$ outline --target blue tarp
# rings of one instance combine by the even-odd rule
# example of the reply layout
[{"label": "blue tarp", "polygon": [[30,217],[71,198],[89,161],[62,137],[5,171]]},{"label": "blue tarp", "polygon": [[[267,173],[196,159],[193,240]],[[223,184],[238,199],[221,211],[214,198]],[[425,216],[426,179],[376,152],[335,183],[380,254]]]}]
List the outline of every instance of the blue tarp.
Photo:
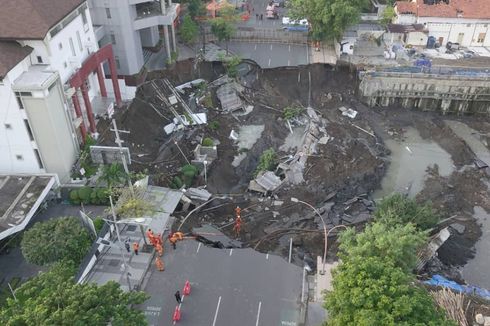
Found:
[{"label": "blue tarp", "polygon": [[461,285],[453,281],[447,279],[440,275],[435,275],[429,280],[423,283],[435,286],[440,286],[452,289],[458,292],[462,292],[463,293],[476,295],[486,299],[490,301],[490,291],[488,290],[473,286],[467,285]]}]

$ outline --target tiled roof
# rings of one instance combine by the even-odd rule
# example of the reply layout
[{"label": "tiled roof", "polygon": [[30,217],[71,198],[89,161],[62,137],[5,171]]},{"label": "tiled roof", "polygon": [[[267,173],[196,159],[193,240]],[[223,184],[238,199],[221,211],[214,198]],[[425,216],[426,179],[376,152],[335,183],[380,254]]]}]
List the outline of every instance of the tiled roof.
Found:
[{"label": "tiled roof", "polygon": [[27,39],[33,40],[36,39],[44,39],[49,29],[60,21],[72,11],[86,0],[0,0],[0,39],[16,40]]},{"label": "tiled roof", "polygon": [[18,43],[14,41],[0,41],[0,81],[4,78],[8,72],[32,52],[32,48],[28,46],[23,47]]},{"label": "tiled roof", "polygon": [[397,1],[395,5],[396,9],[399,14],[406,14],[411,13],[416,15],[419,17],[432,17],[455,18],[480,19],[490,19],[490,0],[449,0],[449,4],[442,1],[436,4],[429,5],[423,3],[423,0],[416,0],[412,2],[402,1]]}]

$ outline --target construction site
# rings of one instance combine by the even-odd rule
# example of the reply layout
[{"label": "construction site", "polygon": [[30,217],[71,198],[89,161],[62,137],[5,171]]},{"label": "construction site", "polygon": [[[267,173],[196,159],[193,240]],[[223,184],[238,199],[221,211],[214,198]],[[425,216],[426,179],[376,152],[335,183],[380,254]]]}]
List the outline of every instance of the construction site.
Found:
[{"label": "construction site", "polygon": [[[441,221],[431,235],[444,238],[432,254],[427,257],[418,275],[440,274],[451,279],[489,289],[490,284],[484,273],[490,266],[490,261],[485,252],[490,244],[482,235],[489,231],[490,188],[490,125],[487,115],[450,115],[406,109],[393,105],[385,107],[367,105],[360,102],[358,94],[359,77],[356,71],[343,66],[315,65],[286,68],[262,69],[251,61],[242,61],[232,73],[219,62],[196,62],[190,60],[177,63],[167,70],[150,73],[145,83],[138,87],[136,98],[115,114],[119,128],[129,132],[121,136],[131,152],[131,170],[150,175],[150,184],[182,190],[184,195],[175,214],[174,229],[186,232],[198,227],[209,226],[239,241],[239,246],[288,257],[291,248],[291,262],[316,269],[317,257],[323,254],[323,220],[329,230],[338,225],[361,227],[369,220],[378,200],[395,192],[402,193],[421,202],[430,201],[441,216]],[[98,122],[99,144],[114,145],[114,137],[109,120]],[[336,230],[330,233],[327,261],[336,260]],[[240,208],[242,222],[237,233],[235,219],[236,207]],[[188,164],[197,167],[196,173],[188,173]]]}]

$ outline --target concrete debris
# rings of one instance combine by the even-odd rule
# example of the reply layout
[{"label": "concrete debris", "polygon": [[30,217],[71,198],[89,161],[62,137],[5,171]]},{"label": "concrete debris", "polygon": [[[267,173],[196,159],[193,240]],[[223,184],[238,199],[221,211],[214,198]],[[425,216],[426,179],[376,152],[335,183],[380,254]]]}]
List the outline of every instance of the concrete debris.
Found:
[{"label": "concrete debris", "polygon": [[231,139],[235,141],[237,141],[239,137],[239,135],[235,130],[231,130],[229,137]]},{"label": "concrete debris", "polygon": [[191,163],[197,165],[202,171],[204,168],[204,164],[208,165],[208,167],[211,163],[213,161],[218,157],[217,146],[203,146],[199,143],[194,150],[194,158]]},{"label": "concrete debris", "polygon": [[235,82],[230,82],[219,87],[216,93],[221,105],[222,110],[228,113],[234,112],[238,110],[246,111],[244,105],[242,101],[238,95],[239,91],[238,92],[239,85]]},{"label": "concrete debris", "polygon": [[189,188],[185,193],[185,195],[189,198],[193,200],[196,200],[204,202],[209,200],[211,198],[212,194],[208,191],[206,189],[194,188]]},{"label": "concrete debris", "polygon": [[352,109],[347,109],[347,108],[343,106],[339,108],[339,111],[341,111],[343,116],[346,116],[352,119],[353,119],[357,116],[358,112]]},{"label": "concrete debris", "polygon": [[488,164],[483,161],[479,159],[475,159],[474,162],[475,166],[479,169],[487,168],[488,166]]},{"label": "concrete debris", "polygon": [[207,82],[203,79],[196,79],[191,81],[180,85],[175,87],[175,89],[182,93],[184,93],[183,90],[186,89],[191,89],[198,86],[203,83],[205,83]]},{"label": "concrete debris", "polygon": [[205,225],[198,228],[193,228],[192,233],[196,238],[196,240],[205,244],[212,247],[224,249],[225,248],[241,248],[242,246],[241,242],[236,240],[231,239],[228,237],[218,229],[210,225]]},{"label": "concrete debris", "polygon": [[457,232],[457,233],[462,234],[465,232],[466,228],[465,226],[459,223],[454,223],[449,226]]},{"label": "concrete debris", "polygon": [[276,200],[274,202],[273,200],[273,205],[276,206],[282,206],[284,202],[285,201]]},{"label": "concrete debris", "polygon": [[260,172],[256,178],[250,181],[248,190],[252,191],[259,192],[263,194],[274,191],[280,187],[283,181],[271,171]]},{"label": "concrete debris", "polygon": [[190,119],[189,121],[186,115],[181,115],[179,119],[178,118],[174,118],[172,123],[168,124],[169,125],[164,126],[164,130],[166,133],[168,135],[174,132],[182,129],[187,126],[194,125],[198,125],[207,124],[207,115],[204,113],[198,113],[189,115]]},{"label": "concrete debris", "polygon": [[433,236],[431,240],[425,249],[421,250],[417,255],[418,261],[416,268],[417,271],[421,271],[429,260],[435,255],[436,255],[437,251],[445,242],[451,235],[447,227],[440,231],[437,235]]}]

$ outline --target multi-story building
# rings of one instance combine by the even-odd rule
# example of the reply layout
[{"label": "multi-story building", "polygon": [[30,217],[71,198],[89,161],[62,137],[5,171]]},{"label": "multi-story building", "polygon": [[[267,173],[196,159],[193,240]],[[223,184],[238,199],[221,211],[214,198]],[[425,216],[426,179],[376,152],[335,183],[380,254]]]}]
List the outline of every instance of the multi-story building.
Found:
[{"label": "multi-story building", "polygon": [[441,46],[445,46],[447,42],[458,43],[462,46],[490,46],[490,0],[411,0],[409,1],[397,1],[395,4],[395,12],[396,14],[395,23],[400,24],[423,24],[430,36],[434,37]]},{"label": "multi-story building", "polygon": [[[122,102],[114,57],[110,45],[98,49],[90,15],[86,0],[2,0],[0,14],[0,174],[37,173],[56,173],[62,182],[69,180],[71,170],[83,142],[88,132],[96,133],[96,117],[110,112],[114,109],[114,99],[109,98],[107,94],[114,94],[116,106]],[[102,66],[107,61],[110,69],[111,81],[106,81]]]},{"label": "multi-story building", "polygon": [[172,0],[163,0],[159,1],[149,0],[89,0],[89,5],[93,21],[98,44],[102,47],[107,44],[112,44],[116,58],[117,69],[120,75],[132,75],[138,73],[145,63],[143,47],[155,47],[160,40],[159,25],[162,29],[164,37],[163,44],[166,49],[167,58],[171,58],[171,52],[176,50],[175,27],[181,5],[172,3]]}]

